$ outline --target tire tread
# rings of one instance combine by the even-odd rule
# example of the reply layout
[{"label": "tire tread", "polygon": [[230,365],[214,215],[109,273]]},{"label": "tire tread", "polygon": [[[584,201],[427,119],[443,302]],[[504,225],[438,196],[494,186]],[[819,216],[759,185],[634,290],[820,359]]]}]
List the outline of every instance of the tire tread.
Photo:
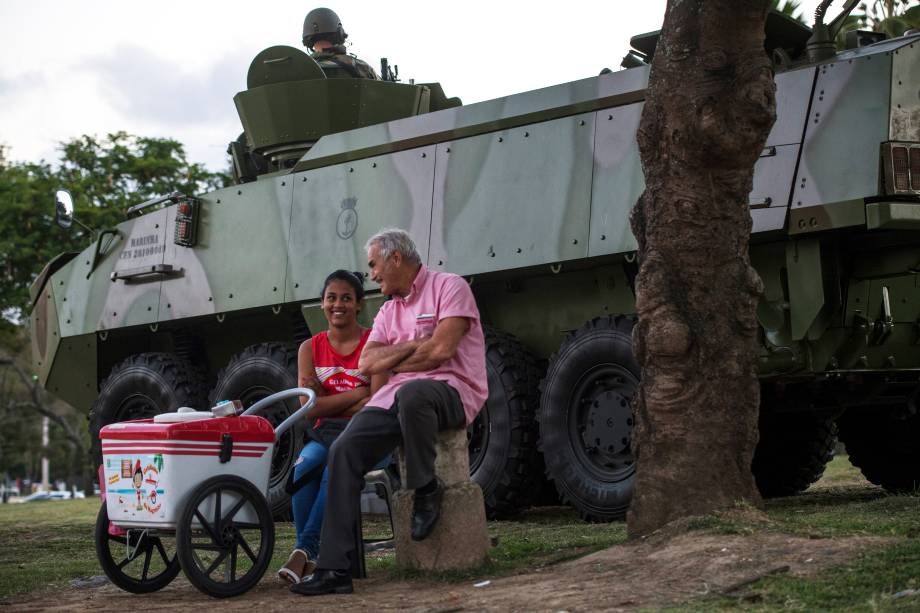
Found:
[{"label": "tire tread", "polygon": [[[548,453],[557,453],[547,442],[546,429],[550,427],[546,404],[548,384],[550,379],[560,367],[559,363],[571,348],[587,336],[600,331],[614,331],[631,339],[633,329],[637,320],[634,315],[604,315],[592,318],[576,330],[568,332],[559,349],[551,355],[545,377],[539,383],[540,403],[540,410],[537,415],[540,434],[538,448],[545,461]],[[545,462],[546,477],[553,482],[561,502],[576,509],[581,519],[588,522],[599,523],[623,519],[628,508],[628,504],[616,508],[603,510],[593,507],[577,498],[565,485],[564,476],[555,472],[550,462]]]}]

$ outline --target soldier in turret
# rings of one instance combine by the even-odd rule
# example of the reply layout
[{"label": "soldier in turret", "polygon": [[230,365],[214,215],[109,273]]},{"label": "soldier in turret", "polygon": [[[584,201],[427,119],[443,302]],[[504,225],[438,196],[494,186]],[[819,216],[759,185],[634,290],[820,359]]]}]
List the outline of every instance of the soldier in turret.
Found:
[{"label": "soldier in turret", "polygon": [[357,78],[380,79],[372,67],[352,54],[348,54],[344,45],[347,35],[337,14],[329,8],[317,8],[310,11],[306,16],[303,27],[303,42],[328,78]]}]

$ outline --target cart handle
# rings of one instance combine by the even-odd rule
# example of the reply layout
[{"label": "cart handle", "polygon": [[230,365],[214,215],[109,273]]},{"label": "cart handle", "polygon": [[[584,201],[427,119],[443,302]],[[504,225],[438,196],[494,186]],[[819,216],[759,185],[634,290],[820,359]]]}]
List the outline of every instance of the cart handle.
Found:
[{"label": "cart handle", "polygon": [[281,391],[266,397],[255,403],[242,413],[242,415],[249,415],[254,414],[274,403],[281,400],[296,396],[307,396],[307,402],[274,429],[275,435],[279,436],[289,429],[296,423],[303,418],[306,413],[315,405],[316,393],[311,388],[292,388],[290,389]]}]

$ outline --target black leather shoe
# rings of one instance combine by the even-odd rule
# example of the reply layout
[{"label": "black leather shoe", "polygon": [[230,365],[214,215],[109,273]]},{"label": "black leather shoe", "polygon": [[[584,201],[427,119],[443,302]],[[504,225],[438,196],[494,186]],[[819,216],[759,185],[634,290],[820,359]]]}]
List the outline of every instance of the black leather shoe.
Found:
[{"label": "black leather shoe", "polygon": [[411,538],[415,541],[422,541],[430,535],[440,516],[441,502],[444,488],[439,479],[436,490],[426,495],[420,495],[417,491],[414,497],[413,511],[411,525]]},{"label": "black leather shoe", "polygon": [[343,570],[321,569],[317,568],[313,574],[307,577],[302,581],[291,586],[290,591],[303,595],[320,595],[332,593],[343,594],[348,594],[353,592],[353,586],[351,574],[348,570]]}]

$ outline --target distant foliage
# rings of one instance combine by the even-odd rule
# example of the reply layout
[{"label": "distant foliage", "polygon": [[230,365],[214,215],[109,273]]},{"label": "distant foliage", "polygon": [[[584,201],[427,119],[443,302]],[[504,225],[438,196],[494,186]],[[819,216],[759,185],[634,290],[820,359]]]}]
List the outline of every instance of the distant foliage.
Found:
[{"label": "distant foliage", "polygon": [[920,28],[920,7],[915,0],[873,0],[875,1],[860,4],[858,8],[861,12],[853,15],[860,29],[868,29],[886,34],[890,37],[902,36],[907,30]]},{"label": "distant foliage", "polygon": [[76,218],[88,226],[99,229],[113,226],[123,220],[127,208],[152,197],[178,191],[190,194],[199,194],[230,183],[227,174],[210,172],[204,166],[188,161],[182,144],[172,139],[139,137],[119,132],[101,139],[91,136],[84,136],[62,143],[59,164],[10,162],[0,150],[0,301],[0,309],[6,317],[0,319],[0,332],[11,325],[9,319],[28,312],[29,285],[49,260],[61,252],[83,250],[92,240],[91,233],[75,224],[69,231],[61,230],[54,222],[54,193],[56,189],[68,189],[74,197]]},{"label": "distant foliage", "polygon": [[838,49],[843,49],[845,45],[845,37],[847,32],[855,30],[867,30],[884,33],[890,38],[901,36],[908,30],[920,28],[920,7],[915,0],[875,0],[871,2],[865,2],[860,4],[855,11],[846,17],[840,30],[836,42]]},{"label": "distant foliage", "polygon": [[[27,371],[31,353],[28,328],[10,326],[0,337],[0,423],[4,424],[0,430],[0,482],[6,478],[29,477],[36,479],[40,477],[42,452],[41,443],[41,414],[34,408],[32,395],[14,367],[5,362],[13,359]],[[49,428],[49,445],[44,454],[49,458],[51,479],[78,483],[87,457],[86,453],[76,453],[73,445],[61,425],[52,419]],[[84,449],[89,448],[89,437],[85,422],[85,415],[77,412],[68,405],[45,394],[46,407],[66,422],[70,431],[81,437]]]},{"label": "distant foliage", "polygon": [[[861,3],[844,21],[839,36],[838,47],[843,48],[845,33],[854,29],[869,30],[885,33],[890,37],[902,36],[907,30],[920,28],[920,4],[915,0],[871,0],[873,1]],[[810,15],[807,19],[801,11],[801,2],[794,0],[771,0],[771,8],[806,25],[811,26]],[[825,17],[825,23],[829,23],[835,15],[833,10],[836,5],[832,5]]]},{"label": "distant foliage", "polygon": [[805,19],[801,11],[800,2],[793,0],[771,0],[771,8],[778,11],[783,14],[798,21],[803,24],[809,25]]}]

